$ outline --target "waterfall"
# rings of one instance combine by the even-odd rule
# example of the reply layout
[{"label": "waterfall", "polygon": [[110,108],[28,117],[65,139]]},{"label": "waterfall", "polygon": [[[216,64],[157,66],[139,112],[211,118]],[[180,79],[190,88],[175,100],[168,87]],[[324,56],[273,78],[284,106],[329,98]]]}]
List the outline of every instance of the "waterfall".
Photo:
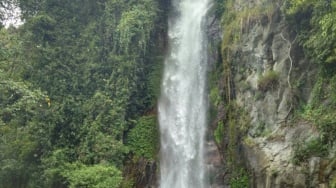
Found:
[{"label": "waterfall", "polygon": [[206,85],[206,72],[207,68],[206,61],[205,36],[202,21],[203,23],[209,4],[208,0],[173,0],[173,5],[174,11],[171,17],[169,25],[170,53],[166,59],[162,85],[162,89],[158,107],[159,111],[159,119],[161,139],[160,181],[160,188],[202,188],[207,187],[206,184],[204,158],[204,149],[206,126],[206,121],[207,105],[205,83]]}]

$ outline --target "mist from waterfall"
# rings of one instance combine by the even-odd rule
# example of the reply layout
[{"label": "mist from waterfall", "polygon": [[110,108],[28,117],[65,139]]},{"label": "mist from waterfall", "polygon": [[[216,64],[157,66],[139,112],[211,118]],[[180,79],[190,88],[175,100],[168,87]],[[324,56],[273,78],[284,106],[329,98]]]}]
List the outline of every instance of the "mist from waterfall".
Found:
[{"label": "mist from waterfall", "polygon": [[206,73],[207,69],[206,56],[206,39],[203,24],[209,5],[209,0],[173,0],[173,11],[170,18],[169,27],[170,53],[166,58],[165,67],[162,84],[162,89],[158,107],[159,111],[159,119],[161,140],[160,179],[160,188],[203,188],[207,187],[206,178],[206,173],[204,161],[204,150],[206,126],[206,115],[208,107],[206,97]]}]

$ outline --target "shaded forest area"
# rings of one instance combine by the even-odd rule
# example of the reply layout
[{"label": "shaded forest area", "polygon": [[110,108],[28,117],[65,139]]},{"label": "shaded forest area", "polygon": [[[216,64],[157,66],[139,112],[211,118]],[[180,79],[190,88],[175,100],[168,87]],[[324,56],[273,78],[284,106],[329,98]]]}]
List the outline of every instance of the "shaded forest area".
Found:
[{"label": "shaded forest area", "polygon": [[2,0],[0,4],[4,11],[11,2],[20,7],[25,23],[19,27],[1,28],[0,44],[0,184],[2,188],[75,187],[133,187],[143,181],[135,179],[141,175],[134,173],[123,175],[125,169],[142,161],[142,166],[138,164],[136,168],[145,168],[147,161],[154,160],[158,144],[155,108],[160,86],[160,78],[163,65],[163,56],[166,45],[166,15],[169,5],[167,0],[70,0],[21,0],[15,1]]}]

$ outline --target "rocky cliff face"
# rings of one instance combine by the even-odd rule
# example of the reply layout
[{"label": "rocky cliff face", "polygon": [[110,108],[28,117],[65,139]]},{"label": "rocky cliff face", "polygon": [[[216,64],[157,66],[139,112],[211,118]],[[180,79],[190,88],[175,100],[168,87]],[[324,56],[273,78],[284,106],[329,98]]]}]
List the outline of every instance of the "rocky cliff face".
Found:
[{"label": "rocky cliff face", "polygon": [[[292,159],[296,145],[318,137],[319,132],[314,125],[299,118],[295,115],[301,105],[309,102],[317,74],[317,68],[304,54],[302,49],[298,44],[297,35],[293,30],[292,26],[288,24],[282,11],[284,5],[281,1],[257,0],[237,1],[232,5],[233,10],[242,13],[236,15],[238,39],[232,39],[226,44],[222,44],[221,61],[223,65],[213,65],[215,73],[219,69],[223,69],[221,77],[222,81],[215,82],[219,89],[218,95],[223,99],[219,102],[212,98],[212,103],[217,109],[217,115],[213,121],[212,126],[217,132],[221,121],[225,122],[222,135],[218,144],[222,151],[223,159],[228,159],[231,154],[224,150],[230,150],[230,142],[236,143],[231,145],[237,147],[234,151],[239,158],[240,163],[246,167],[250,174],[250,186],[258,188],[305,187],[332,187],[332,182],[335,177],[335,157],[331,151],[326,158],[316,157],[311,157],[305,162],[294,163]],[[248,115],[247,126],[243,129],[239,123],[242,116],[234,116],[235,128],[229,128],[233,117],[229,115],[233,108],[227,108],[228,103],[233,103]],[[223,41],[229,33],[229,25],[223,20]],[[223,49],[225,45],[229,46],[229,50]],[[210,31],[216,30],[214,26]],[[209,33],[211,37],[216,35]],[[236,131],[234,134],[231,129]],[[216,53],[212,54],[216,57]]]}]

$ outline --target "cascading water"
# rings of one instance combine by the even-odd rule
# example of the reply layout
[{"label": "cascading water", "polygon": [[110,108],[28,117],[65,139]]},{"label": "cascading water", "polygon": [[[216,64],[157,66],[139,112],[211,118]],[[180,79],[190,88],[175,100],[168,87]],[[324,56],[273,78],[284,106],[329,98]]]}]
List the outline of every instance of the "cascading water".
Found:
[{"label": "cascading water", "polygon": [[207,187],[206,184],[204,158],[204,147],[206,127],[206,118],[207,106],[205,85],[206,79],[206,50],[204,44],[206,44],[202,24],[209,6],[209,0],[173,0],[175,11],[174,18],[171,18],[169,28],[169,35],[171,46],[171,51],[165,62],[165,69],[163,77],[161,97],[159,103],[159,118],[161,138],[160,188],[202,188]]}]

